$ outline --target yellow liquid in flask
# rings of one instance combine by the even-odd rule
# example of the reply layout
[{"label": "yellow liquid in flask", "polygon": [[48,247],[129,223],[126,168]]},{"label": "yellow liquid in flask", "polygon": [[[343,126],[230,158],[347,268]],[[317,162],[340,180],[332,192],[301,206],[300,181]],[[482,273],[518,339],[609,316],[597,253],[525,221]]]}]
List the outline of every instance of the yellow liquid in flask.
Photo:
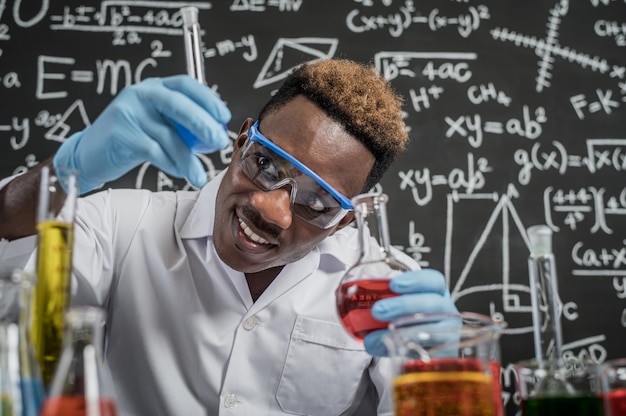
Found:
[{"label": "yellow liquid in flask", "polygon": [[62,347],[64,316],[70,301],[70,288],[72,265],[73,231],[73,224],[56,221],[45,221],[38,224],[37,282],[35,286],[32,298],[31,330],[31,339],[41,368],[44,384],[48,386],[52,378]]}]

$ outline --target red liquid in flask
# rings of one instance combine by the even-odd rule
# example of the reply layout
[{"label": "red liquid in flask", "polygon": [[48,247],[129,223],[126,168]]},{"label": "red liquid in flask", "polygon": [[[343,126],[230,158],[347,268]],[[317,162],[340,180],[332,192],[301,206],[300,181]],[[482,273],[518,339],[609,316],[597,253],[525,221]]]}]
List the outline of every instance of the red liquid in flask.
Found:
[{"label": "red liquid in flask", "polygon": [[[90,416],[89,408],[85,396],[79,395],[66,395],[64,396],[48,398],[44,403],[40,416]],[[99,414],[101,416],[117,416],[116,406],[113,400],[107,399],[101,399],[96,401],[95,406],[98,406]]]},{"label": "red liquid in flask", "polygon": [[620,388],[610,392],[606,395],[607,401],[606,399],[605,405],[609,407],[611,416],[626,416],[626,388]]},{"label": "red liquid in flask", "polygon": [[373,278],[348,282],[341,285],[337,292],[337,310],[344,326],[356,339],[362,342],[363,338],[372,331],[387,328],[388,322],[375,319],[371,313],[371,308],[376,301],[390,297],[398,296],[398,294],[391,291],[389,287],[390,279],[381,279]]}]

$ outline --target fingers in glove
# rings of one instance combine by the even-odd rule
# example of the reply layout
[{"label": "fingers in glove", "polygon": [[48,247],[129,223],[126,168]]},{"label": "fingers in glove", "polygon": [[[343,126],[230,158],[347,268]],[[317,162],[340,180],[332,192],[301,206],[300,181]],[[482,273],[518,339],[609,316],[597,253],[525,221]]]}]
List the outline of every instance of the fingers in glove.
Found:
[{"label": "fingers in glove", "polygon": [[191,77],[186,75],[178,75],[161,79],[163,85],[170,89],[180,92],[185,96],[189,98],[208,112],[221,124],[225,124],[229,122],[231,118],[231,112],[225,104],[212,89],[199,83]]},{"label": "fingers in glove", "polygon": [[370,355],[375,356],[388,356],[389,352],[387,347],[385,343],[386,337],[390,336],[389,335],[390,330],[380,330],[369,333],[363,340],[363,344],[366,350]]},{"label": "fingers in glove", "polygon": [[446,313],[457,312],[448,294],[443,295],[434,293],[414,293],[383,299],[376,302],[373,306],[371,311],[374,318],[384,321],[391,321],[400,317],[418,313]]},{"label": "fingers in glove", "polygon": [[[193,99],[182,92],[168,88],[159,80],[154,79],[144,84],[138,92],[159,114],[175,127],[181,126],[213,151],[224,148],[230,143],[223,121],[230,119],[230,113],[223,103],[215,96],[215,104],[220,104],[214,109],[210,110],[200,105]],[[188,79],[196,84],[196,89],[203,89],[205,93],[209,92],[213,94],[211,90],[192,79]]]},{"label": "fingers in glove", "polygon": [[[207,178],[205,170],[200,160],[184,142],[180,140],[178,134],[174,128],[165,124],[158,125],[146,126],[144,129],[145,138],[140,145],[136,147],[137,153],[141,154],[142,158],[166,173],[173,176],[186,178],[191,184],[197,187],[201,187],[207,182]],[[128,149],[131,150],[134,146],[131,144]]]},{"label": "fingers in glove", "polygon": [[439,271],[432,269],[420,269],[406,272],[393,278],[390,283],[390,289],[395,292],[401,294],[421,292],[429,292],[441,294],[445,293],[447,289],[446,286],[445,277]]},{"label": "fingers in glove", "polygon": [[176,148],[184,148],[176,157],[172,157],[172,152],[164,150],[163,146],[163,141],[155,144],[159,148],[151,147],[151,153],[147,158],[154,166],[170,175],[181,178],[185,178],[195,187],[200,188],[207,183],[207,175],[204,166],[198,157],[184,144],[176,144]]}]

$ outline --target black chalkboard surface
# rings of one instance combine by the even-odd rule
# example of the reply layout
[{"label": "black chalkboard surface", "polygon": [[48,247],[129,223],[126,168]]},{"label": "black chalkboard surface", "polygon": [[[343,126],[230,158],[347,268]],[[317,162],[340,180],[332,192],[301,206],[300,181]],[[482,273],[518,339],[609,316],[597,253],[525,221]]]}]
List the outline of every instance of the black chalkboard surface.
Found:
[{"label": "black chalkboard surface", "polygon": [[[185,63],[179,7],[187,3],[199,7],[208,82],[229,105],[234,116],[229,128],[234,133],[247,115],[253,117],[292,67],[303,61],[335,56],[372,63],[405,98],[406,119],[413,138],[409,149],[378,186],[390,195],[392,242],[426,266],[444,271],[459,308],[492,315],[510,324],[501,342],[507,409],[514,413],[515,401],[511,363],[533,356],[527,258],[530,252],[524,230],[535,223],[551,226],[559,280],[565,348],[568,354],[604,360],[626,355],[626,2],[615,0],[546,1],[484,0],[413,1],[387,0],[244,0],[181,2],[114,0],[0,0],[0,176],[28,169],[47,157],[72,133],[89,125],[121,88],[145,78],[185,72]],[[156,190],[181,189],[189,185],[144,165],[109,187],[144,187]],[[230,151],[202,158],[211,176],[229,163]]]}]

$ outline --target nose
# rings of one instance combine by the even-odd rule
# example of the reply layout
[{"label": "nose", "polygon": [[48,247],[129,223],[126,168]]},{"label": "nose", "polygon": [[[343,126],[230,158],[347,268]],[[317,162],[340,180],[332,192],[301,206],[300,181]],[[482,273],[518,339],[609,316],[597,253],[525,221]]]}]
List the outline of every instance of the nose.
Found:
[{"label": "nose", "polygon": [[254,194],[252,198],[252,203],[256,208],[266,222],[276,225],[282,229],[287,229],[292,224],[293,216],[291,209],[290,194],[290,188],[286,186],[275,190],[265,191],[259,191]]}]

